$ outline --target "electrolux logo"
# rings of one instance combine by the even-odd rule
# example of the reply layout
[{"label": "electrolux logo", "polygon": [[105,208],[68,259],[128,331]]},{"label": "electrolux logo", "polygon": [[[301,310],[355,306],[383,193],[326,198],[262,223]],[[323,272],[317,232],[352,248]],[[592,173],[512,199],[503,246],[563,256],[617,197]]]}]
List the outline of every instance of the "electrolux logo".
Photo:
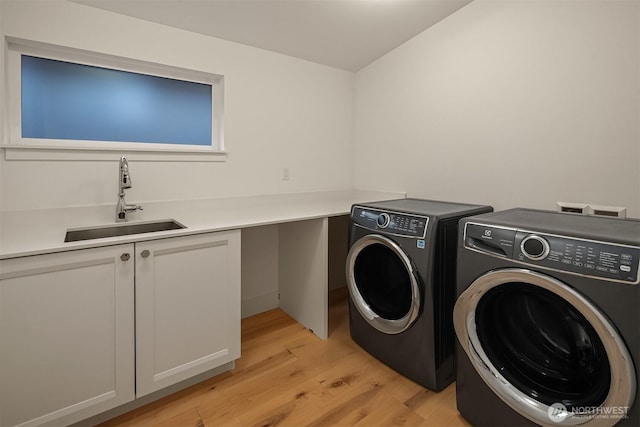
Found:
[{"label": "electrolux logo", "polygon": [[563,403],[555,403],[548,407],[548,416],[551,421],[555,423],[562,423],[567,417],[576,417],[590,419],[596,419],[594,418],[617,420],[625,418],[629,418],[627,414],[630,407],[622,406],[609,406],[587,407],[573,407],[570,412]]}]

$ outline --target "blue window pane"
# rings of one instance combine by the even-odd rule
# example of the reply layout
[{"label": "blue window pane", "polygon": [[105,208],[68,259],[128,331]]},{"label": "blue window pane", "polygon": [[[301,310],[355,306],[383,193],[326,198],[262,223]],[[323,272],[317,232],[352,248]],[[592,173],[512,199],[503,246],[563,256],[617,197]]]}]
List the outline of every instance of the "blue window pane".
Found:
[{"label": "blue window pane", "polygon": [[27,138],[179,144],[206,146],[212,146],[212,89],[210,85],[59,61],[22,55],[21,73],[22,85],[22,137]]}]

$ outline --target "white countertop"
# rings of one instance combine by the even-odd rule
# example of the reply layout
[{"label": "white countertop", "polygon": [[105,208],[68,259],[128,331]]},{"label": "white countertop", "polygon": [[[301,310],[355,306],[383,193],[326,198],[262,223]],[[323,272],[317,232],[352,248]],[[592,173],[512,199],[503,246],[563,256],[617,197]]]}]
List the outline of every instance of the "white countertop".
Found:
[{"label": "white countertop", "polygon": [[353,190],[303,193],[186,201],[142,203],[144,210],[129,215],[129,223],[169,219],[174,219],[184,225],[184,229],[65,243],[64,239],[67,229],[109,225],[115,225],[115,204],[111,205],[34,210],[30,211],[5,211],[0,216],[0,259],[11,258],[71,250],[194,234],[335,216],[348,214],[353,203],[404,198],[405,193],[397,193]]}]

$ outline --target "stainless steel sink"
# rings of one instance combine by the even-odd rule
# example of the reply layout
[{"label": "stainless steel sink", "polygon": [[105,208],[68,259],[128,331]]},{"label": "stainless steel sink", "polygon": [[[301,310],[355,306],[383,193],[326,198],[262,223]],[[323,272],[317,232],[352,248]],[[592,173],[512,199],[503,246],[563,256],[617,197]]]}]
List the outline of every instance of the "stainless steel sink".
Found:
[{"label": "stainless steel sink", "polygon": [[172,219],[149,222],[128,223],[113,225],[72,229],[68,229],[65,236],[65,242],[71,242],[121,236],[156,232],[163,231],[182,229],[187,227]]}]

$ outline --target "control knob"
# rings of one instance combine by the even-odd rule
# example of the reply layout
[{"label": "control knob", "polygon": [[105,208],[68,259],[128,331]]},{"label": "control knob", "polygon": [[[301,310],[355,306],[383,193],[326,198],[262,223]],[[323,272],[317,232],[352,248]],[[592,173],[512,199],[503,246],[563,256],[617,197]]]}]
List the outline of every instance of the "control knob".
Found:
[{"label": "control knob", "polygon": [[521,250],[525,257],[531,260],[537,261],[546,258],[549,253],[549,245],[547,241],[543,238],[539,236],[535,235],[529,235],[523,239],[520,246]]},{"label": "control knob", "polygon": [[383,229],[387,227],[390,223],[390,218],[388,214],[386,213],[382,213],[378,216],[377,220],[377,224],[379,228]]}]

